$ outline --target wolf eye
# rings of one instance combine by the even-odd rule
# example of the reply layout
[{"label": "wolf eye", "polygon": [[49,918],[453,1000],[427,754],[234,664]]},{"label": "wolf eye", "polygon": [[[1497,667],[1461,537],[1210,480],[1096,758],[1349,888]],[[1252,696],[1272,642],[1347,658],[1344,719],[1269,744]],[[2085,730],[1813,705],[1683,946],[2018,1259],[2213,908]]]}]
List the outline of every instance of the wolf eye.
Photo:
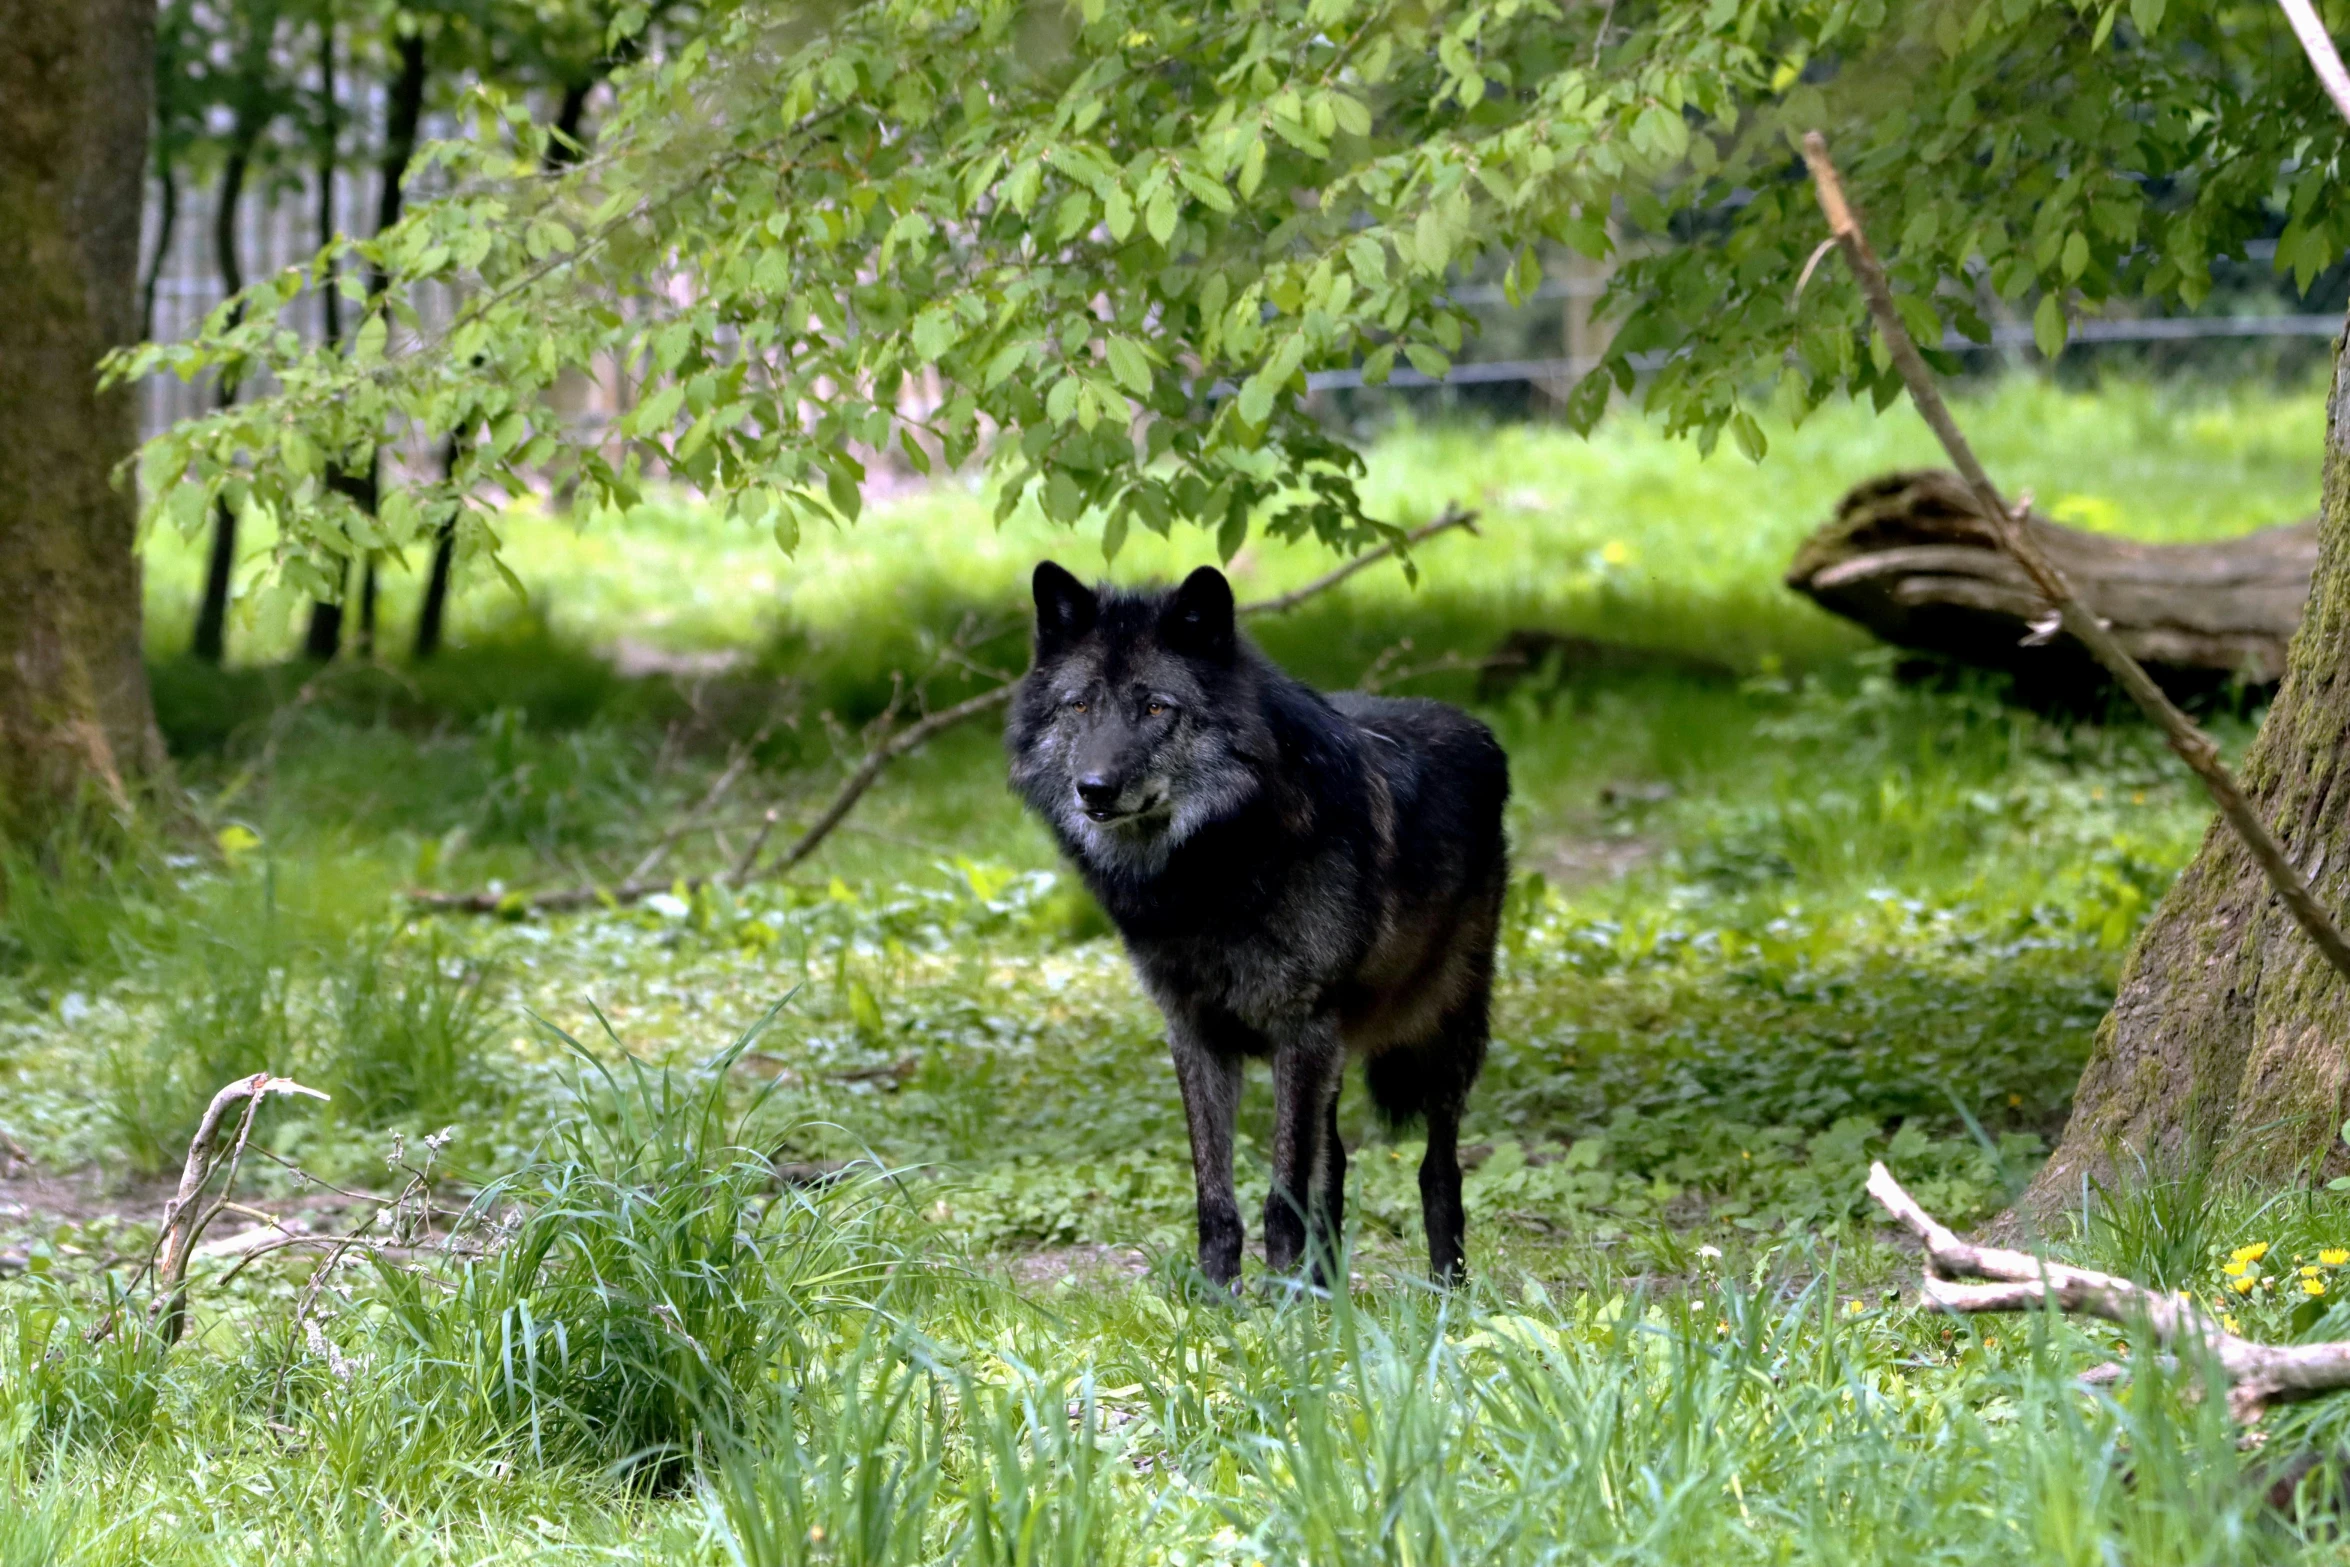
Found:
[{"label": "wolf eye", "polygon": [[1147,703],[1146,711],[1149,716],[1156,717],[1164,715],[1167,710],[1166,704],[1156,700]]},{"label": "wolf eye", "polygon": [[1082,714],[1088,710],[1088,703],[1082,699],[1074,699],[1065,704],[1070,712]]}]

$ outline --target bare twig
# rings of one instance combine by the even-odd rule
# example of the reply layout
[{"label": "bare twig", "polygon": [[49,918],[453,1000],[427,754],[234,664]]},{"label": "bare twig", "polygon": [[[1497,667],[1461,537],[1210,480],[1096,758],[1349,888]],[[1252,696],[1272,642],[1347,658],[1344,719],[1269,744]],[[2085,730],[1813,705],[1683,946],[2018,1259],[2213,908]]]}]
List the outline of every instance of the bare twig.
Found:
[{"label": "bare twig", "polygon": [[2350,74],[2309,0],[2278,0],[2328,96],[2346,121],[2350,121]]},{"label": "bare twig", "polygon": [[[225,1085],[211,1100],[190,1143],[177,1191],[165,1208],[160,1233],[146,1261],[131,1280],[130,1289],[152,1275],[155,1293],[150,1311],[166,1344],[175,1342],[185,1328],[185,1271],[189,1258],[205,1227],[221,1212],[233,1206],[233,1183],[261,1100],[271,1093],[300,1094],[323,1100],[330,1096],[286,1078],[260,1073]],[[218,1200],[200,1207],[198,1202],[220,1165],[214,1154],[223,1119],[231,1107],[241,1102],[246,1106],[228,1160],[228,1182]],[[117,1313],[110,1312],[91,1327],[89,1337],[94,1341],[109,1336],[117,1323]]]},{"label": "bare twig", "polygon": [[1433,521],[1362,554],[1293,591],[1239,606],[1237,613],[1247,615],[1284,613],[1335,587],[1369,567],[1451,529],[1464,527],[1473,533],[1480,512],[1451,505]]},{"label": "bare twig", "polygon": [[1846,198],[1823,137],[1816,131],[1806,134],[1804,148],[1822,208],[1916,407],[1946,450],[1988,526],[2054,610],[2064,630],[2076,638],[2162,730],[2172,750],[2194,771],[2284,904],[2337,972],[2350,979],[2350,945],[2220,759],[2219,748],[2160,688],[2090,608],[2082,602],[2023,526],[2024,510],[2009,506],[1989,479],[1941,397],[1934,378],[1898,315],[1887,278]]},{"label": "bare twig", "polygon": [[1884,1209],[1923,1243],[1927,1263],[1921,1287],[1926,1300],[1957,1313],[2029,1310],[2052,1305],[2062,1311],[2129,1325],[2144,1323],[2161,1351],[2196,1346],[2216,1363],[2230,1382],[2229,1407],[2236,1419],[2247,1424],[2258,1420],[2270,1403],[2350,1387],[2350,1341],[2280,1346],[2262,1345],[2234,1335],[2189,1295],[2157,1292],[2116,1276],[2061,1264],[2021,1252],[1966,1243],[1926,1212],[1903,1188],[1881,1161],[1872,1164],[1867,1190]]},{"label": "bare twig", "polygon": [[756,747],[772,729],[771,724],[760,731],[749,744],[738,745],[728,763],[697,804],[651,847],[625,879],[632,882],[648,879],[665,859],[679,840],[704,821],[748,768],[754,756]]},{"label": "bare twig", "polygon": [[[770,810],[748,852],[727,871],[674,882],[636,877],[609,888],[583,885],[528,894],[502,892],[442,893],[413,889],[406,895],[413,906],[439,911],[475,913],[561,912],[606,901],[624,905],[682,884],[689,892],[710,883],[735,887],[788,873],[804,861],[834,832],[893,762],[963,721],[1008,705],[1018,685],[1014,679],[917,720],[873,745],[819,814],[773,862],[763,867],[756,863],[777,813]],[[1472,528],[1480,513],[1454,506],[1429,522],[1292,591],[1238,606],[1238,615],[1282,614],[1333,588],[1369,566],[1454,528]],[[903,702],[902,687],[880,721],[885,726]]]}]

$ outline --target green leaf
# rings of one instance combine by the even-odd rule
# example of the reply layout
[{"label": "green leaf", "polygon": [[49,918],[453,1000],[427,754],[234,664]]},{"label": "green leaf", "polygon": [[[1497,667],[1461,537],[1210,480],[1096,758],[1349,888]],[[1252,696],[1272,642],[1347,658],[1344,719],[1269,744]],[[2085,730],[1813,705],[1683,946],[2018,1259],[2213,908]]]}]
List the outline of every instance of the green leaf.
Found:
[{"label": "green leaf", "polygon": [[672,382],[663,386],[649,398],[640,401],[629,417],[629,432],[639,436],[647,436],[668,429],[684,401],[684,386]]},{"label": "green leaf", "polygon": [[2052,360],[2060,355],[2065,345],[2068,333],[2067,320],[2058,296],[2051,292],[2044,293],[2034,313],[2033,326],[2035,343],[2043,357]]},{"label": "green leaf", "polygon": [[1742,410],[1733,415],[1731,422],[1733,436],[1740,449],[1751,461],[1760,462],[1767,454],[1768,442],[1763,430],[1752,414]]},{"label": "green leaf", "polygon": [[846,520],[852,522],[857,520],[861,511],[861,488],[856,478],[844,468],[837,467],[828,471],[826,479],[827,495],[834,509]]},{"label": "green leaf", "polygon": [[1245,506],[1234,505],[1229,510],[1218,532],[1217,546],[1222,561],[1227,567],[1237,555],[1246,538],[1248,517]]},{"label": "green leaf", "polygon": [[1121,384],[1138,396],[1146,395],[1151,391],[1153,377],[1150,362],[1140,347],[1130,340],[1122,337],[1111,337],[1107,344],[1107,359],[1113,374]]},{"label": "green leaf", "polygon": [[2086,269],[2090,256],[2090,247],[2085,233],[2075,230],[2069,234],[2064,243],[2061,260],[2062,271],[2067,281],[2077,281]]},{"label": "green leaf", "polygon": [[1045,408],[1047,417],[1056,424],[1067,424],[1077,411],[1082,382],[1075,374],[1065,374],[1053,383],[1047,394]]},{"label": "green leaf", "polygon": [[1026,342],[1018,342],[1000,349],[989,361],[982,380],[982,390],[992,390],[1021,368],[1028,356],[1031,345]]},{"label": "green leaf", "polygon": [[1205,205],[1218,212],[1228,214],[1236,210],[1231,195],[1220,182],[1209,178],[1187,167],[1177,169],[1177,180]]},{"label": "green leaf", "polygon": [[1171,186],[1162,185],[1150,200],[1145,216],[1146,228],[1153,239],[1163,247],[1171,241],[1176,228],[1178,208],[1177,199]]},{"label": "green leaf", "polygon": [[1122,243],[1132,234],[1136,215],[1131,198],[1122,187],[1114,186],[1104,196],[1105,222],[1113,238]]},{"label": "green leaf", "polygon": [[1238,189],[1244,199],[1253,198],[1261,184],[1265,169],[1267,152],[1265,140],[1260,132],[1252,138],[1243,156],[1238,181]]},{"label": "green leaf", "polygon": [[2131,13],[2134,24],[2141,37],[2150,37],[2159,27],[2166,10],[2166,0],[2132,0]]},{"label": "green leaf", "polygon": [[1442,379],[1449,373],[1450,359],[1436,348],[1425,344],[1411,343],[1404,346],[1404,353],[1414,368],[1432,379]]},{"label": "green leaf", "polygon": [[1278,386],[1263,375],[1253,375],[1243,384],[1238,399],[1238,411],[1243,423],[1255,428],[1262,428],[1269,422]]}]

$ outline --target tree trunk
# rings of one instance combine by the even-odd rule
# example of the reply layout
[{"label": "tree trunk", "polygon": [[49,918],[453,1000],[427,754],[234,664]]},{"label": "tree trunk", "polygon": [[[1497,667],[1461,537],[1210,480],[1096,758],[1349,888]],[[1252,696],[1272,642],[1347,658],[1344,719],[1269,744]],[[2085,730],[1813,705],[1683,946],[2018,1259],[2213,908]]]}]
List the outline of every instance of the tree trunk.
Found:
[{"label": "tree trunk", "polygon": [[134,552],[136,497],[113,484],[113,470],[136,446],[133,389],[98,390],[97,365],[103,353],[138,336],[140,223],[153,83],[155,0],[0,0],[0,827],[36,830],[92,791],[119,808],[164,762],[142,662],[140,574]]},{"label": "tree trunk", "polygon": [[[2020,696],[2061,700],[2107,690],[2107,675],[2072,639],[2036,633],[2050,611],[2015,560],[2001,547],[1956,475],[1931,470],[1893,473],[1857,485],[1839,504],[1837,515],[1804,542],[1787,573],[1787,585],[1888,642],[2014,673]],[[2270,528],[2210,545],[2150,545],[2062,526],[2035,513],[2026,523],[2036,542],[2128,649],[2175,698],[2196,697],[2230,681],[2270,686],[2282,677],[2319,551],[2315,523]]]},{"label": "tree trunk", "polygon": [[[230,599],[237,537],[236,514],[224,499],[217,505],[203,594],[193,630],[191,652],[197,658],[217,665],[224,660],[227,613]],[[244,287],[236,226],[252,142],[241,135],[233,140],[222,171],[214,213],[215,261],[225,297],[232,297]],[[215,406],[227,407],[236,397],[236,381],[225,372],[219,372],[215,385]]]},{"label": "tree trunk", "polygon": [[[388,90],[385,142],[379,162],[377,234],[398,223],[404,207],[404,173],[415,152],[429,76],[425,38],[417,32],[395,37],[394,48],[400,66]],[[341,601],[315,601],[305,637],[305,655],[321,661],[331,660],[340,649],[344,611]],[[371,517],[378,506],[380,454],[372,457],[365,474],[335,474],[331,482]],[[373,651],[376,564],[369,556],[361,568],[362,645]],[[380,269],[370,268],[366,293],[371,301],[382,293],[388,281]]]},{"label": "tree trunk", "polygon": [[[2275,1178],[2344,1163],[2336,1134],[2350,1105],[2350,985],[2333,971],[2273,895],[2263,876],[2225,823],[2214,820],[2197,855],[2157,908],[2131,949],[2115,1006],[2101,1026],[2062,1142],[2025,1197],[2025,1207],[2044,1214],[2079,1200],[2083,1179],[2107,1172],[2119,1153],[2123,1173],[2195,1159],[2249,1177]],[[2337,339],[2313,587],[2274,703],[2240,770],[2245,790],[2327,907],[2350,907],[2350,346]]]}]

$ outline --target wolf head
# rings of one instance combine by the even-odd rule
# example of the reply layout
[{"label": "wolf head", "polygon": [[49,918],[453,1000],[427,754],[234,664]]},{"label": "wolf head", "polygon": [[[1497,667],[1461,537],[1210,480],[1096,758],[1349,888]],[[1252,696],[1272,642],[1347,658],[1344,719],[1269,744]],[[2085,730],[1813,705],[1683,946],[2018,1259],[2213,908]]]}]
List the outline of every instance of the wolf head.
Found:
[{"label": "wolf head", "polygon": [[1009,731],[1013,784],[1081,857],[1098,869],[1149,876],[1164,866],[1167,855],[1202,826],[1241,807],[1257,787],[1263,723],[1248,695],[1258,657],[1238,634],[1231,586],[1218,570],[1202,567],[1172,591],[1096,591],[1050,560],[1034,573],[1035,632],[1033,664],[1022,685]]}]

